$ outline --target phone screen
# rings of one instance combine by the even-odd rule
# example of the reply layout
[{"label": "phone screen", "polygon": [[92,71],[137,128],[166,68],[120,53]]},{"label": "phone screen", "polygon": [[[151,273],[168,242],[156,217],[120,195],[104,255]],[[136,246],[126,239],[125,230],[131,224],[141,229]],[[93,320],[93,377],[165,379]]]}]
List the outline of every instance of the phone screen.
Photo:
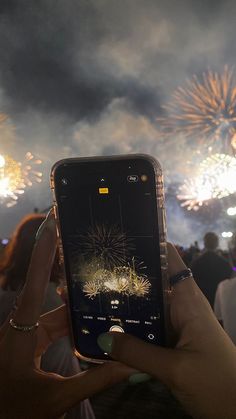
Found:
[{"label": "phone screen", "polygon": [[154,168],[147,159],[120,160],[91,162],[73,162],[57,166],[54,181],[66,273],[75,346],[78,352],[86,358],[105,359],[109,357],[101,351],[97,343],[98,336],[103,332],[113,331],[129,333],[151,343],[165,345],[164,316],[160,256],[155,175]]}]

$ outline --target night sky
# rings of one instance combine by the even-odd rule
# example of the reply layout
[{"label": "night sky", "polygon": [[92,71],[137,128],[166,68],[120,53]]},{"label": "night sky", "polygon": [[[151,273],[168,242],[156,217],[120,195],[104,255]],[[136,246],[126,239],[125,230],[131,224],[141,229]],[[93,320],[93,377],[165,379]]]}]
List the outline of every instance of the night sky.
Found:
[{"label": "night sky", "polygon": [[[185,174],[184,165],[192,152],[194,144],[186,147],[185,140],[180,138],[165,142],[159,138],[157,117],[163,114],[163,105],[168,101],[173,90],[194,74],[198,75],[209,68],[221,72],[226,64],[235,66],[236,48],[236,2],[232,0],[217,1],[199,0],[54,0],[36,0],[38,2],[1,0],[0,9],[0,111],[8,114],[9,120],[0,127],[1,152],[9,154],[19,161],[28,149],[43,160],[43,183],[30,189],[19,201],[18,205],[10,209],[0,206],[1,223],[0,236],[9,235],[21,216],[35,207],[42,209],[51,204],[48,178],[51,165],[62,157],[141,152],[153,154],[162,164],[168,185]],[[181,209],[172,198],[167,201],[169,233],[170,239],[186,244],[201,236],[209,228],[218,230],[222,227],[215,217],[207,220],[207,225],[199,218],[192,218]]]}]

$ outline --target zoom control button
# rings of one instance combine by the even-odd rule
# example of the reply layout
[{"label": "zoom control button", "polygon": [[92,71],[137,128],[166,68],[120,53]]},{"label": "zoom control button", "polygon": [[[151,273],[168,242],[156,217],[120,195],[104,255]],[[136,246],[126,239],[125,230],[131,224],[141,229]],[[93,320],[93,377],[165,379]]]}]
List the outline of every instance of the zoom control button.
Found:
[{"label": "zoom control button", "polygon": [[111,326],[109,330],[109,332],[117,332],[124,333],[124,329],[118,325],[113,325],[115,326]]}]

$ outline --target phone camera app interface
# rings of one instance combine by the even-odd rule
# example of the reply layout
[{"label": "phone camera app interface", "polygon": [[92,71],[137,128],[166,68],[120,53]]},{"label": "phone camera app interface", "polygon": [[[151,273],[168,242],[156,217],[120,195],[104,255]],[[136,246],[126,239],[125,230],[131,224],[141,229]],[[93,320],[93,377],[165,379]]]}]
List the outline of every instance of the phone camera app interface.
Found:
[{"label": "phone camera app interface", "polygon": [[82,168],[70,167],[70,182],[63,200],[59,201],[59,215],[61,222],[62,237],[70,298],[72,306],[72,317],[75,339],[78,343],[79,351],[87,356],[93,355],[101,358],[102,354],[97,344],[97,338],[100,333],[111,331],[131,333],[152,343],[163,343],[163,319],[162,290],[155,189],[155,176],[151,167],[142,167],[132,165],[132,172],[135,168],[134,174],[130,174],[129,165],[119,162],[114,162],[112,167],[104,163],[96,164],[91,171],[85,164]]}]

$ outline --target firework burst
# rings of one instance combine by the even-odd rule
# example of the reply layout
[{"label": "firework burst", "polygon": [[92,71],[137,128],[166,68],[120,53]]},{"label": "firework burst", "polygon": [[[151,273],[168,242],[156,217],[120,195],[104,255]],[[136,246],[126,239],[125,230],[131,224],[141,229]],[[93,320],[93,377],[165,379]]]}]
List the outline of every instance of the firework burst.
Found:
[{"label": "firework burst", "polygon": [[148,294],[149,290],[151,286],[150,282],[146,278],[138,276],[137,276],[134,281],[133,284],[133,293],[137,296],[142,297],[147,294]]},{"label": "firework burst", "polygon": [[122,265],[126,263],[127,253],[133,249],[130,241],[125,233],[121,232],[119,228],[115,226],[109,227],[102,225],[95,225],[94,227],[90,228],[86,234],[78,236],[82,244],[82,248],[81,255],[88,259],[95,259],[99,265],[108,269],[111,269],[118,265]]},{"label": "firework burst", "polygon": [[[143,263],[137,263],[134,257],[129,261],[127,256],[134,248],[131,240],[127,238],[126,234],[121,232],[118,227],[108,227],[104,225],[97,225],[89,230],[87,234],[80,235],[76,235],[71,244],[75,249],[72,259],[73,269],[76,273],[73,280],[81,282],[83,291],[88,298],[92,299],[101,294],[115,292],[125,295],[135,295],[141,297],[148,293],[151,285],[147,279],[145,274],[139,274],[146,268]],[[78,239],[81,245],[78,251]]]},{"label": "firework burst", "polygon": [[95,280],[91,280],[86,282],[83,287],[83,291],[89,299],[94,299],[99,293],[100,287],[99,282]]},{"label": "firework burst", "polygon": [[167,118],[157,118],[161,125],[163,133],[169,135],[174,134],[181,134],[191,138],[195,138],[208,139],[214,141],[218,139],[223,140],[223,149],[236,151],[236,140],[233,139],[236,133],[236,82],[233,70],[225,66],[224,70],[222,74],[209,70],[198,77],[195,74],[191,79],[187,80],[185,86],[177,88],[173,94],[169,103],[163,107],[167,113]]},{"label": "firework burst", "polygon": [[120,293],[126,294],[128,290],[128,282],[126,278],[117,276],[116,277],[113,273],[110,280],[106,280],[104,283],[104,292],[108,292],[113,291]]},{"label": "firework burst", "polygon": [[19,195],[23,194],[26,187],[32,186],[33,182],[41,182],[42,177],[42,173],[35,169],[42,163],[42,162],[34,157],[29,151],[25,156],[24,160],[22,163],[15,160],[10,156],[6,155],[0,155],[0,202],[5,204],[8,208],[16,205]]},{"label": "firework burst", "polygon": [[27,152],[23,161],[21,165],[23,177],[25,186],[32,186],[34,182],[40,183],[42,180],[42,173],[39,169],[39,167],[42,163],[42,161],[34,156],[31,152]]},{"label": "firework burst", "polygon": [[216,198],[219,199],[226,197],[232,194],[236,193],[236,158],[228,155],[217,153],[203,160],[199,167],[198,173],[195,178],[186,180],[179,190],[178,199],[183,201],[181,205],[185,207],[189,210],[198,210],[203,204],[207,204],[211,200]]},{"label": "firework burst", "polygon": [[212,198],[212,184],[204,183],[204,179],[200,176],[193,179],[189,179],[185,180],[183,184],[179,188],[179,192],[177,198],[181,201],[181,206],[187,208],[187,210],[192,210],[197,211],[203,204],[207,204]]},{"label": "firework burst", "polygon": [[96,271],[91,279],[85,281],[85,283],[83,286],[83,291],[88,298],[93,298],[102,293],[116,292],[120,294],[127,295],[134,295],[138,297],[144,297],[147,293],[148,295],[151,285],[146,276],[138,275],[135,271],[131,266],[121,266],[117,267],[110,271],[105,269],[99,269]]}]

